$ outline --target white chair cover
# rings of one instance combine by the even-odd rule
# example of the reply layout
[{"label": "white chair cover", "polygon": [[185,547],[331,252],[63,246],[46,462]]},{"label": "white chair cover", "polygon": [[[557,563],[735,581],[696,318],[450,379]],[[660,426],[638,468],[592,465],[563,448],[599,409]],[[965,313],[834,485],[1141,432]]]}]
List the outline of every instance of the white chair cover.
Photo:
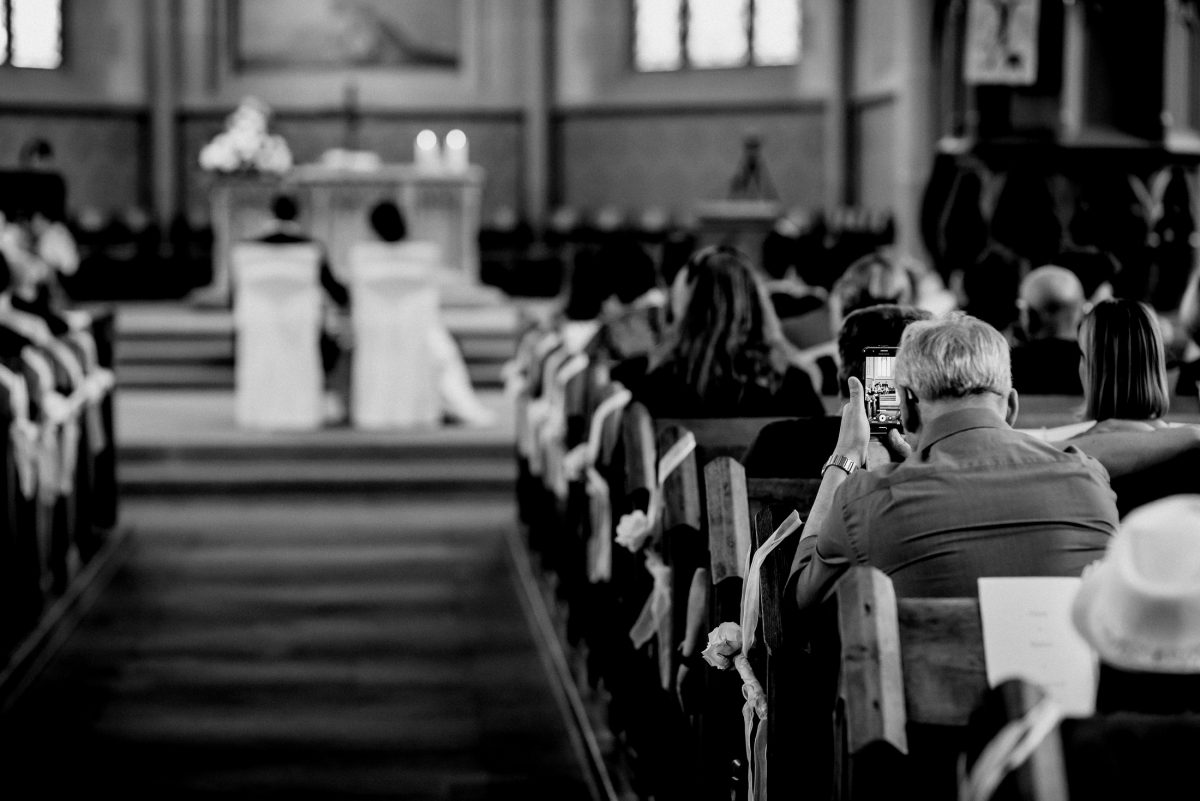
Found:
[{"label": "white chair cover", "polygon": [[354,427],[371,429],[439,425],[441,416],[437,361],[430,347],[430,332],[438,326],[439,296],[435,280],[441,261],[440,247],[436,243],[415,241],[398,243],[358,243],[350,251],[354,341],[351,386],[351,419]]},{"label": "white chair cover", "polygon": [[231,261],[235,285],[234,316],[236,332],[235,416],[239,426],[262,429],[314,429],[323,423],[323,375],[319,345],[322,300],[318,284],[319,252],[315,245],[239,243],[232,248]]}]

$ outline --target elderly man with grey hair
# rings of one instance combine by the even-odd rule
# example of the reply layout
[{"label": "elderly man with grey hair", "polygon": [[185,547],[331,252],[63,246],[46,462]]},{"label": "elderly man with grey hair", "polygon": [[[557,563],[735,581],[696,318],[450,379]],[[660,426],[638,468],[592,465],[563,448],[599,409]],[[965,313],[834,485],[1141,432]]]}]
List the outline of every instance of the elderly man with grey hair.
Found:
[{"label": "elderly man with grey hair", "polygon": [[1082,395],[1082,384],[1079,376],[1080,350],[1076,337],[1086,306],[1083,285],[1073,272],[1060,266],[1045,265],[1030,272],[1021,283],[1018,301],[1021,325],[1026,339],[1012,349],[1012,373],[1014,387],[1024,394],[1049,394]]},{"label": "elderly man with grey hair", "polygon": [[850,400],[843,409],[838,443],[823,470],[820,488],[796,552],[789,583],[801,610],[822,600],[842,573],[853,564],[870,564],[890,575],[899,596],[974,596],[980,576],[1078,576],[1086,565],[1100,557],[1117,528],[1118,515],[1106,468],[1075,448],[1042,441],[1010,428],[1018,409],[1017,393],[1012,387],[1008,344],[992,326],[966,315],[954,314],[913,324],[904,331],[895,365],[895,377],[902,403],[901,414],[908,440],[893,430],[886,443],[899,462],[861,471],[871,433],[863,404],[863,387],[858,379],[850,378]]}]

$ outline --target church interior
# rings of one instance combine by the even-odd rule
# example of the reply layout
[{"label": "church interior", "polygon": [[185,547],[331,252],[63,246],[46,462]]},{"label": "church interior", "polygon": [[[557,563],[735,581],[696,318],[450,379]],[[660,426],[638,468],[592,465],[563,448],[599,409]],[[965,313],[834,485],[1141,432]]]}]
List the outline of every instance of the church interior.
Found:
[{"label": "church interior", "polygon": [[[87,792],[146,798],[672,801],[818,798],[1075,799],[1170,795],[1200,734],[1200,474],[1200,1],[1152,0],[0,0],[0,389],[7,487],[0,546],[0,795],[18,799]],[[987,430],[986,454],[948,447]]]}]

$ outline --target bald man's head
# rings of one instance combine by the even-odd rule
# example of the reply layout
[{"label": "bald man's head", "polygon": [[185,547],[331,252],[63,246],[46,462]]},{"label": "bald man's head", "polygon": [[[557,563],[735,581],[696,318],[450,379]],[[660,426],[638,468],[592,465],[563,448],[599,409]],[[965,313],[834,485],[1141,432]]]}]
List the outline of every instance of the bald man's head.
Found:
[{"label": "bald man's head", "polygon": [[1031,271],[1021,283],[1019,297],[1022,325],[1029,339],[1074,339],[1084,311],[1085,299],[1082,284],[1073,272],[1057,265],[1046,265]]}]

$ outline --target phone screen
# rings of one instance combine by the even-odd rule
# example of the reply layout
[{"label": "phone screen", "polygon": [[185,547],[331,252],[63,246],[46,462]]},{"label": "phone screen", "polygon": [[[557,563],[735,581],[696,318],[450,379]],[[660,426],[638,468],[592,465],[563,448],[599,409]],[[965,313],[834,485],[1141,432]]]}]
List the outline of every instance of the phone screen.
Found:
[{"label": "phone screen", "polygon": [[894,376],[895,347],[869,347],[864,349],[865,365],[864,385],[866,412],[872,433],[886,433],[889,428],[901,428],[900,411],[900,399]]}]

